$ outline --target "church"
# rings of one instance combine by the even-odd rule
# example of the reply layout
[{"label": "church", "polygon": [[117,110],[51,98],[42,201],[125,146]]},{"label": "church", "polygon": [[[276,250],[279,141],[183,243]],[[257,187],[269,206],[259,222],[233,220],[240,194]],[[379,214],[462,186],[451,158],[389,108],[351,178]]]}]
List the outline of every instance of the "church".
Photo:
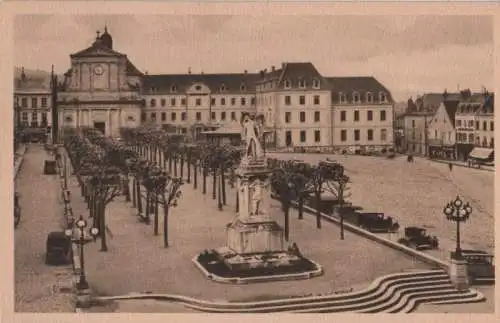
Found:
[{"label": "church", "polygon": [[58,123],[60,127],[92,127],[101,130],[106,136],[119,136],[119,128],[124,127],[135,127],[140,124],[141,108],[145,103],[140,96],[140,85],[142,74],[130,61],[126,55],[114,50],[112,37],[105,26],[103,35],[98,32],[95,40],[90,47],[70,55],[71,67],[65,74],[63,85],[58,95],[57,105],[58,109]]}]

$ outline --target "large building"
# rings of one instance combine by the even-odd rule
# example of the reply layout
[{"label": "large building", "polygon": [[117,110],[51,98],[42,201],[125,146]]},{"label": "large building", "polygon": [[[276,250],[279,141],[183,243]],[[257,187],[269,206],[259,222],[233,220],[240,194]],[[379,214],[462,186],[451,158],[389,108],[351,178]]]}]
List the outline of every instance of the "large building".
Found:
[{"label": "large building", "polygon": [[139,72],[126,55],[115,50],[112,38],[106,27],[102,35],[98,32],[95,40],[90,47],[70,55],[71,68],[66,72],[62,90],[58,93],[57,107],[59,127],[92,127],[100,129],[107,135],[118,136],[120,127],[136,127],[142,123],[154,123],[181,133],[192,134],[195,138],[204,131],[226,126],[240,120],[242,112],[248,111],[264,115],[269,133],[266,138],[268,143],[278,147],[334,147],[345,150],[393,148],[393,102],[390,92],[373,77],[323,77],[310,62],[283,62],[279,68],[272,67],[252,74],[244,70],[236,73],[224,74],[193,73],[156,75]]},{"label": "large building", "polygon": [[460,101],[443,101],[434,115],[429,120],[427,131],[428,135],[427,150],[430,157],[436,157],[444,159],[456,159],[456,145],[455,116],[459,102]]},{"label": "large building", "polygon": [[15,79],[14,90],[14,123],[17,128],[45,128],[51,125],[51,107],[52,103],[51,98],[50,82],[49,78],[39,77],[31,77],[27,76],[23,68],[20,74],[19,78]]}]

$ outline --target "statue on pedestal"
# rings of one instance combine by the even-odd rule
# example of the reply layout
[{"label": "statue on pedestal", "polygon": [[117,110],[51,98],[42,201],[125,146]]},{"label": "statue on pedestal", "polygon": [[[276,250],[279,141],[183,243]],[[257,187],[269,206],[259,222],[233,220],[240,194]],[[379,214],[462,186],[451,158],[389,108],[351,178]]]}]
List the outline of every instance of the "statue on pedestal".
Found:
[{"label": "statue on pedestal", "polygon": [[242,130],[241,138],[244,143],[245,147],[243,153],[242,160],[249,161],[255,161],[260,160],[264,158],[264,151],[262,147],[263,129],[263,125],[260,118],[256,118],[248,113],[243,113],[241,120]]}]

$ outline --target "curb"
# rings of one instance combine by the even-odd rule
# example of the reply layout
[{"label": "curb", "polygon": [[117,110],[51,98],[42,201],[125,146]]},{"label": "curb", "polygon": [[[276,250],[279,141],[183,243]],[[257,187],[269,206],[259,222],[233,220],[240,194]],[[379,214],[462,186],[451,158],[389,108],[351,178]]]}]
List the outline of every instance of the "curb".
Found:
[{"label": "curb", "polygon": [[[454,166],[465,168],[473,169],[491,172],[495,172],[495,166],[483,166],[480,168],[470,167],[466,165],[459,163],[458,163],[455,161],[449,161],[434,159],[428,158],[429,161],[437,163],[446,164],[452,163],[453,167]],[[489,168],[484,168],[484,167],[488,167]]]},{"label": "curb", "polygon": [[14,180],[15,180],[20,169],[23,163],[25,154],[26,154],[27,150],[27,146],[25,145],[23,145],[22,151],[19,156],[14,165]]},{"label": "curb", "polygon": [[278,281],[301,280],[308,279],[320,276],[324,273],[322,266],[315,262],[308,258],[308,260],[315,265],[316,265],[317,269],[312,271],[308,271],[301,273],[287,274],[268,276],[260,276],[244,278],[238,277],[231,278],[227,278],[213,274],[207,271],[197,260],[197,255],[191,260],[195,265],[203,274],[207,279],[218,283],[231,284],[246,284],[250,283],[271,282]]}]

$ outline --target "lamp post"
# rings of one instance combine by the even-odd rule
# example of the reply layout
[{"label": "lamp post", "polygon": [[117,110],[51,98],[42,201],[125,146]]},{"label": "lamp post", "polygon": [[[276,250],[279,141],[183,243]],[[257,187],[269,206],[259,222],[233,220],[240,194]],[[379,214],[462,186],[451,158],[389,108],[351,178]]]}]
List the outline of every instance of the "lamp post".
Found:
[{"label": "lamp post", "polygon": [[447,220],[456,222],[456,228],[457,232],[456,235],[456,249],[454,257],[451,257],[460,260],[462,257],[460,243],[460,222],[466,222],[469,218],[472,212],[472,208],[468,202],[464,203],[458,195],[455,200],[450,202],[444,207],[443,212],[446,216]]},{"label": "lamp post", "polygon": [[[73,242],[79,245],[80,251],[80,273],[79,280],[76,286],[79,291],[85,290],[89,288],[88,282],[87,282],[85,274],[84,261],[84,245],[89,242],[93,241],[96,236],[98,235],[99,231],[97,227],[91,227],[89,230],[89,234],[93,237],[91,238],[86,237],[85,230],[87,227],[87,222],[81,214],[80,217],[76,222],[75,225],[79,232],[79,238],[72,239]],[[70,228],[64,232],[69,237],[73,237],[73,232]]]}]

